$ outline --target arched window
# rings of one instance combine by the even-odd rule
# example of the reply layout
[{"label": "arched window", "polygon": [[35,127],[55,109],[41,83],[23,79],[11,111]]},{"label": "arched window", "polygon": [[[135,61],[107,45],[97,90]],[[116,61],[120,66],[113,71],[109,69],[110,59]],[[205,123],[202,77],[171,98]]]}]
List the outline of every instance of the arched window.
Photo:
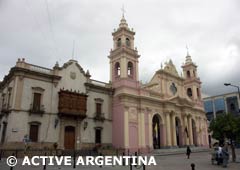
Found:
[{"label": "arched window", "polygon": [[190,78],[190,71],[188,69],[187,74],[187,78]]},{"label": "arched window", "polygon": [[120,76],[120,65],[118,61],[115,65],[115,74],[116,78],[118,76]]},{"label": "arched window", "polygon": [[127,72],[128,76],[133,76],[133,66],[132,62],[128,62],[128,65],[127,70],[128,68]]},{"label": "arched window", "polygon": [[126,46],[130,47],[130,42],[129,38],[126,38]]},{"label": "arched window", "polygon": [[192,97],[192,90],[193,89],[189,88],[187,90],[187,95],[190,97]]},{"label": "arched window", "polygon": [[120,47],[121,45],[121,38],[118,38],[117,43],[117,47]]}]

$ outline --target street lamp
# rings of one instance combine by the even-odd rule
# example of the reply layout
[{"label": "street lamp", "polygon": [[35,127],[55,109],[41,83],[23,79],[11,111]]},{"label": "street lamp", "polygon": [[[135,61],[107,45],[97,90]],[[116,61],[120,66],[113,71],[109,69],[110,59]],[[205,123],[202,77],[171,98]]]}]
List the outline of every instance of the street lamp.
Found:
[{"label": "street lamp", "polygon": [[[232,152],[232,159],[234,163],[236,159],[236,157],[235,148],[233,142],[231,138]],[[236,85],[232,85],[231,83],[224,83],[225,86],[229,86],[236,87],[238,90],[239,98],[240,100],[240,87]]]},{"label": "street lamp", "polygon": [[229,86],[236,87],[238,90],[239,98],[240,100],[240,87],[236,85],[232,85],[231,83],[224,83],[225,86]]}]

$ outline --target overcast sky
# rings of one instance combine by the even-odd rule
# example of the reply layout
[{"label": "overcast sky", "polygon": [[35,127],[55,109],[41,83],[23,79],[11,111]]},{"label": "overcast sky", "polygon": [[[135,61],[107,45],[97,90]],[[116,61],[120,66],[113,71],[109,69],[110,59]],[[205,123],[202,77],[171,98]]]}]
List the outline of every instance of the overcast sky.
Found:
[{"label": "overcast sky", "polygon": [[240,86],[240,0],[142,0],[123,0],[119,1],[115,0],[0,0],[0,81],[3,79],[4,75],[8,73],[9,69],[14,66],[18,58],[25,57],[27,62],[34,64],[52,68],[57,61],[62,64],[72,58],[73,41],[75,41],[75,50],[74,57],[85,70],[89,69],[93,79],[109,82],[109,60],[107,57],[113,45],[112,36],[113,29],[118,27],[122,14],[121,8],[123,4],[126,11],[125,16],[129,26],[136,31],[135,44],[141,56],[139,60],[140,66],[140,78],[144,83],[150,80],[155,71],[159,69],[161,64],[170,59],[172,59],[180,73],[182,64],[185,60],[186,52],[186,45],[188,45],[190,54],[193,60],[198,66],[198,72],[202,82],[202,91],[207,94],[213,95],[231,91],[236,89],[230,87],[226,87],[222,84],[227,81]]}]

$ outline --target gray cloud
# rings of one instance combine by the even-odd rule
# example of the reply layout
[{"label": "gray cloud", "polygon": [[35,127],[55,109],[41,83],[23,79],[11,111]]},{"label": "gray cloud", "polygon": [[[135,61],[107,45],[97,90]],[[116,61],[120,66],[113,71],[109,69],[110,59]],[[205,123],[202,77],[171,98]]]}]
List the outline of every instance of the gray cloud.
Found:
[{"label": "gray cloud", "polygon": [[130,1],[124,0],[120,1],[104,0],[99,1],[87,0],[40,0],[36,1],[26,0],[0,0],[0,79],[4,76],[15,63],[18,57],[25,57],[28,62],[51,68],[57,60],[62,64],[71,58],[73,40],[75,40],[75,58],[85,70],[89,69],[94,79],[109,81],[109,62],[107,57],[112,46],[112,38],[111,34],[114,28],[117,28],[120,21],[122,4],[124,4],[127,11],[125,15],[129,26],[136,31],[135,43],[141,56],[140,61],[140,79],[144,82],[148,81],[156,70],[160,68],[160,64],[171,58],[179,71],[181,71],[181,66],[185,59],[186,53],[185,45],[189,45],[191,55],[193,60],[198,66],[199,75],[202,81],[203,92],[209,94],[217,94],[235,90],[228,87],[223,87],[223,82],[231,82],[239,85],[240,79],[239,80],[240,70],[238,64],[240,61],[240,17],[239,13],[240,9],[240,4],[238,0],[214,0],[210,1],[204,0],[184,0],[180,1],[176,0],[161,1],[155,0],[134,0]]}]

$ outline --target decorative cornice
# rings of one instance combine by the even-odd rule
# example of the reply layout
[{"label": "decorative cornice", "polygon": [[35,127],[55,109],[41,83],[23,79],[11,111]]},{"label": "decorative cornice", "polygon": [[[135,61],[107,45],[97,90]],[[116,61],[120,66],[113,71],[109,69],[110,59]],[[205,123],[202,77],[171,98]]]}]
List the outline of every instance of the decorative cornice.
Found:
[{"label": "decorative cornice", "polygon": [[113,57],[118,56],[125,53],[129,55],[134,56],[137,60],[140,56],[137,51],[138,50],[134,50],[130,48],[123,46],[120,48],[118,48],[110,52],[110,56],[107,57],[111,58],[115,58]]},{"label": "decorative cornice", "polygon": [[113,95],[114,91],[115,90],[111,87],[105,87],[91,83],[87,82],[86,81],[85,85],[87,89],[87,90],[91,91],[98,90],[96,91],[101,91],[110,95]]},{"label": "decorative cornice", "polygon": [[60,80],[61,78],[61,76],[54,75],[45,73],[43,72],[39,72],[32,70],[24,68],[18,67],[12,67],[8,75],[5,76],[3,81],[0,84],[0,89],[2,89],[13,77],[17,76],[21,76],[23,79],[25,76],[26,75],[33,75],[46,78],[52,80],[50,81]]},{"label": "decorative cornice", "polygon": [[[155,103],[159,105],[160,103],[164,105],[165,105],[165,109],[166,107],[166,105],[173,105],[173,107],[176,107],[180,109],[185,109],[189,110],[189,109],[193,112],[197,112],[201,113],[202,111],[204,114],[204,111],[200,109],[187,105],[178,105],[175,103],[171,101],[167,100],[163,100],[150,97],[146,96],[141,96],[132,94],[124,93],[120,93],[119,95],[118,93],[116,97],[124,98],[125,97],[134,98],[134,99],[139,101],[141,100],[147,101],[153,103]],[[144,101],[140,101],[142,102]]]}]

